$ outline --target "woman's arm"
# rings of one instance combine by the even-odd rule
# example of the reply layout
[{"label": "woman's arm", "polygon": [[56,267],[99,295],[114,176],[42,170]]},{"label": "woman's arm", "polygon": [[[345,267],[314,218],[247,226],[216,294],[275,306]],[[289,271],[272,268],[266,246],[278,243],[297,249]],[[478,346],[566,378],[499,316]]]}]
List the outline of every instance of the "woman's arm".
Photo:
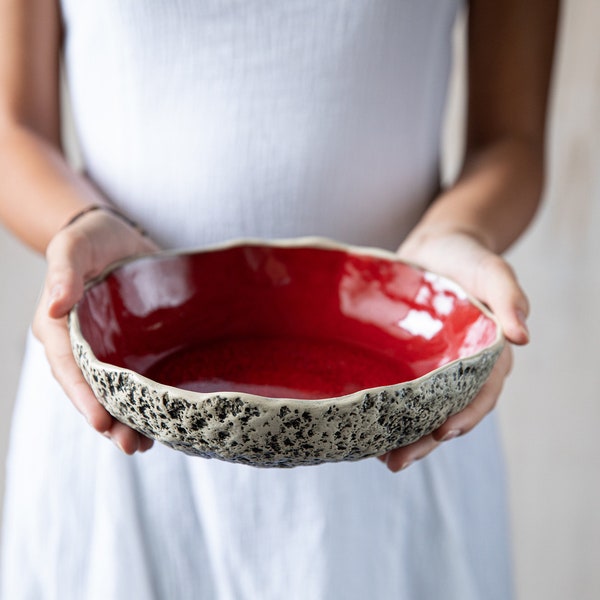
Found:
[{"label": "woman's arm", "polygon": [[111,438],[127,453],[147,449],[152,442],[113,419],[96,400],[73,359],[65,317],[82,294],[85,280],[102,271],[109,263],[126,256],[155,249],[155,245],[120,219],[104,211],[90,213],[69,227],[62,229],[69,219],[90,204],[103,204],[107,202],[91,184],[70,169],[62,153],[60,139],[59,70],[62,31],[58,0],[0,0],[0,219],[23,241],[38,251],[46,253],[48,267],[44,290],[34,319],[33,330],[44,346],[53,373],[75,405],[95,429]]},{"label": "woman's arm", "polygon": [[[536,212],[542,192],[544,176],[544,150],[546,111],[558,13],[559,0],[472,0],[469,5],[467,146],[463,168],[456,182],[434,202],[398,251],[402,257],[455,279],[474,295],[490,306],[499,318],[508,341],[518,344],[527,343],[529,337],[525,322],[529,310],[526,296],[521,289],[511,268],[500,256],[523,232]],[[467,409],[448,419],[438,430],[409,446],[395,450],[382,457],[392,471],[396,471],[423,457],[441,442],[469,431],[494,407],[511,364],[510,348],[507,348],[480,394]]]},{"label": "woman's arm", "polygon": [[59,64],[62,30],[57,0],[0,0],[0,173],[0,219],[21,239],[39,252],[44,252],[50,240],[69,217],[88,204],[104,202],[96,190],[69,168],[62,153],[60,138]]},{"label": "woman's arm", "polygon": [[414,233],[447,228],[460,229],[479,238],[490,250],[500,253],[506,250],[525,228],[535,213],[542,190],[546,110],[558,11],[558,0],[471,0],[469,10],[467,144],[463,170],[456,184],[433,205]]}]

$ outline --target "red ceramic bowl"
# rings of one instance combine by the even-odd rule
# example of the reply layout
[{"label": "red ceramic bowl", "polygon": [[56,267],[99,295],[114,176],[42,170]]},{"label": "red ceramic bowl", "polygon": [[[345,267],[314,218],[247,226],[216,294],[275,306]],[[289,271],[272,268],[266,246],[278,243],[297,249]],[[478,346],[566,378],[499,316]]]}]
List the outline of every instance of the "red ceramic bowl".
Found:
[{"label": "red ceramic bowl", "polygon": [[98,398],[114,417],[155,439],[187,453],[262,466],[291,466],[374,456],[413,441],[440,425],[447,417],[465,407],[484,383],[504,344],[498,322],[482,305],[470,298],[453,282],[400,261],[394,254],[378,250],[343,246],[326,240],[302,239],[276,242],[244,241],[194,252],[157,254],[124,262],[90,284],[69,318],[75,358]]}]

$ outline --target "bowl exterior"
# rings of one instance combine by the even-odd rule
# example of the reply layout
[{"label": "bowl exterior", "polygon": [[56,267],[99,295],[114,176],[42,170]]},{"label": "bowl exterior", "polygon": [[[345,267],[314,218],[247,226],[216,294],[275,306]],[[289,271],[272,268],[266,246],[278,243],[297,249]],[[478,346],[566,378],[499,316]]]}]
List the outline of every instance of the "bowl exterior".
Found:
[{"label": "bowl exterior", "polygon": [[503,347],[502,340],[473,356],[455,361],[421,378],[398,385],[362,391],[339,398],[324,400],[304,400],[270,399],[248,394],[230,393],[200,394],[158,384],[133,372],[98,361],[80,334],[78,324],[71,322],[71,338],[75,359],[98,399],[115,418],[149,437],[187,454],[262,467],[289,467],[360,459],[381,454],[414,441],[436,429],[449,417],[467,406],[487,379]]}]

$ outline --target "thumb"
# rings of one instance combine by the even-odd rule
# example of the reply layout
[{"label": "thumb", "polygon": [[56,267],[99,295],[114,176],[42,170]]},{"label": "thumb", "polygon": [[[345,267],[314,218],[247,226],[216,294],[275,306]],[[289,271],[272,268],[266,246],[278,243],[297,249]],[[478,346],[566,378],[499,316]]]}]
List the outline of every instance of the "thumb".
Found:
[{"label": "thumb", "polygon": [[49,244],[46,254],[47,262],[47,274],[45,288],[48,316],[55,319],[64,317],[79,300],[83,294],[85,279],[85,271],[83,267],[86,253],[81,245],[68,239],[58,237]]},{"label": "thumb", "polygon": [[53,271],[49,269],[47,287],[48,285],[48,298],[47,302],[48,316],[55,319],[61,318],[67,315],[71,309],[79,300],[82,296],[84,287],[83,278],[77,275],[73,269],[64,269]]},{"label": "thumb", "polygon": [[481,263],[478,275],[475,293],[477,297],[486,303],[499,320],[506,338],[511,342],[521,345],[528,343],[529,339],[529,332],[526,324],[526,320],[529,313],[529,302],[517,279],[515,272],[509,264],[501,257],[491,253]]}]

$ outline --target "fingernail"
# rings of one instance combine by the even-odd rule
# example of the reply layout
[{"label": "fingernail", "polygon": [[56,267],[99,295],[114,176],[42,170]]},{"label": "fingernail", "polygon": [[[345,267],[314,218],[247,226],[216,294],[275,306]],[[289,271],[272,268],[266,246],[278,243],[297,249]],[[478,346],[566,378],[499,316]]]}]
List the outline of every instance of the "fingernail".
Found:
[{"label": "fingernail", "polygon": [[453,430],[451,430],[446,433],[441,439],[442,443],[453,439],[459,436],[461,432],[457,429]]},{"label": "fingernail", "polygon": [[385,464],[386,463],[389,456],[390,452],[386,452],[386,453],[377,457],[377,458]]},{"label": "fingernail", "polygon": [[138,450],[140,453],[144,453],[148,451],[153,445],[151,442],[147,442],[143,440],[141,440],[139,446]]},{"label": "fingernail", "polygon": [[401,471],[406,469],[411,466],[414,462],[414,460],[409,460],[401,464],[399,471],[400,470]]},{"label": "fingernail", "polygon": [[113,440],[115,444],[118,448],[120,450],[125,454],[127,454],[124,448],[120,442],[116,440]]},{"label": "fingernail", "polygon": [[523,331],[528,338],[529,338],[529,329],[528,329],[526,321],[527,321],[527,317],[524,311],[520,309],[516,311],[516,315],[520,325]]},{"label": "fingernail", "polygon": [[63,290],[62,286],[58,284],[51,289],[48,300],[48,307],[49,307],[58,299],[62,296]]}]

